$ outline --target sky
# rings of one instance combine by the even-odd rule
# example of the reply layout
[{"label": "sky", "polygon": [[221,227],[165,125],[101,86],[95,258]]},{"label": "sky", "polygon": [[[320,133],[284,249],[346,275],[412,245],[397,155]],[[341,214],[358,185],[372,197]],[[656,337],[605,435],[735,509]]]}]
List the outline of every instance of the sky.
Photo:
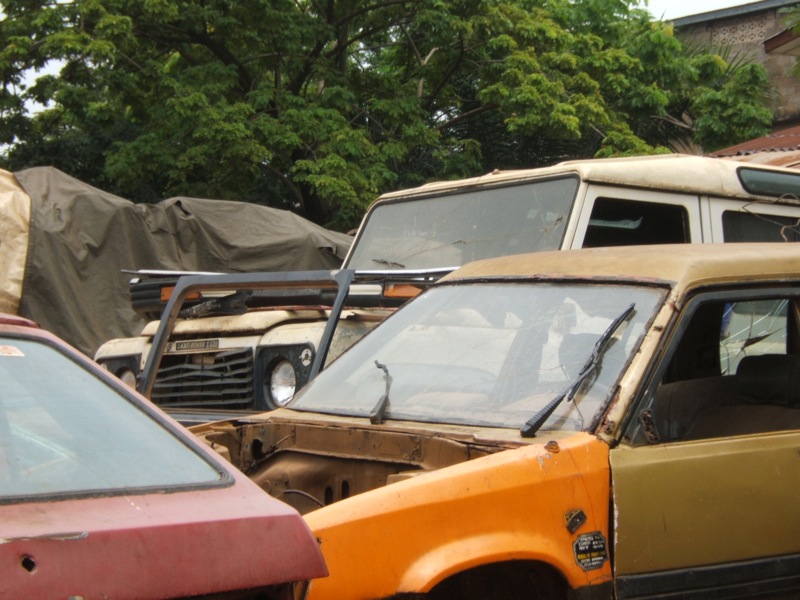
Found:
[{"label": "sky", "polygon": [[[655,18],[659,18],[671,19],[708,12],[716,10],[749,4],[753,0],[648,0],[648,9]],[[641,0],[639,4],[644,5],[644,0]]]}]

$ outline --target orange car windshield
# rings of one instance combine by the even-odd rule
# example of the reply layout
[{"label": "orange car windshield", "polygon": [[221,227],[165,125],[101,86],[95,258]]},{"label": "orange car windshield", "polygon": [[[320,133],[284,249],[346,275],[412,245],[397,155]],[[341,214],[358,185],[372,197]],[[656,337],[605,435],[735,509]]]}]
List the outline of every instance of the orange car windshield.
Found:
[{"label": "orange car windshield", "polygon": [[629,357],[639,345],[647,325],[665,294],[664,288],[600,283],[504,283],[440,284],[411,301],[323,371],[288,407],[295,410],[366,417],[380,405],[387,419],[509,428],[518,428],[577,379],[602,334],[632,303],[636,306],[628,318],[615,329],[594,372],[578,387],[572,400],[561,404],[542,429],[587,430],[596,422]]}]

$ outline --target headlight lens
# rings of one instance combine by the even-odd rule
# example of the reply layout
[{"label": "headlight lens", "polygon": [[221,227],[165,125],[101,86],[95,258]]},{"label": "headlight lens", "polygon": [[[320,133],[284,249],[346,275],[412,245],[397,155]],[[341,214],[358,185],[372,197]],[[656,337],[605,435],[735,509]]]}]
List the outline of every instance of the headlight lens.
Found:
[{"label": "headlight lens", "polygon": [[99,366],[113,374],[124,383],[131,388],[136,390],[137,384],[137,378],[139,374],[140,355],[127,355],[119,356],[105,357],[98,359]]},{"label": "headlight lens", "polygon": [[131,369],[124,368],[117,373],[118,378],[124,383],[133,389],[136,389],[137,382],[136,381],[136,375]]},{"label": "headlight lens", "polygon": [[285,406],[292,398],[295,392],[297,380],[295,370],[291,363],[287,360],[283,359],[273,364],[268,375],[269,379],[269,391],[272,401],[278,406]]}]

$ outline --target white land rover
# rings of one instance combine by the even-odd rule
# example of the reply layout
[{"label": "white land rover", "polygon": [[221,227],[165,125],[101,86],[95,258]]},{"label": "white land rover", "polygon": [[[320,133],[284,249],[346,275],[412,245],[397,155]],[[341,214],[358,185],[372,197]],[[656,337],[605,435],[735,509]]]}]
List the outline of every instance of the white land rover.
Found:
[{"label": "white land rover", "polygon": [[[660,156],[572,161],[545,168],[496,172],[470,179],[434,183],[383,195],[368,209],[340,272],[193,276],[182,288],[182,297],[167,303],[176,278],[142,280],[132,285],[133,299],[158,312],[168,307],[169,318],[152,320],[137,337],[110,340],[98,349],[96,360],[186,423],[206,421],[241,412],[262,411],[285,405],[318,371],[420,289],[455,268],[477,259],[557,249],[652,244],[762,241],[797,242],[800,213],[800,171],[714,158],[680,155]],[[159,346],[156,360],[147,360],[154,345]],[[143,288],[154,301],[141,300]]]}]

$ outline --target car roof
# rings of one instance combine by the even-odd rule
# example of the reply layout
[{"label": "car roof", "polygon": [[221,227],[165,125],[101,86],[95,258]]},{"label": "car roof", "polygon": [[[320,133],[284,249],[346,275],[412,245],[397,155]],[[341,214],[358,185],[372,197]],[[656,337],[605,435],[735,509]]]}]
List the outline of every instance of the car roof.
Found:
[{"label": "car roof", "polygon": [[681,289],[728,282],[800,279],[800,245],[789,243],[722,243],[716,244],[696,244],[613,247],[552,251],[488,259],[468,264],[442,279],[442,282],[481,279],[564,279],[611,280],[660,283]]},{"label": "car roof", "polygon": [[[497,170],[481,176],[453,181],[438,181],[415,188],[384,193],[375,202],[422,196],[449,191],[461,191],[484,185],[521,183],[527,180],[573,174],[584,180],[600,184],[663,190],[735,198],[751,201],[757,196],[745,192],[739,180],[738,173],[742,168],[787,174],[797,179],[797,170],[785,168],[752,164],[728,159],[678,154],[565,161],[549,167],[519,170]],[[798,203],[795,199],[787,197],[780,200],[786,203]],[[692,174],[676,180],[675,173]]]}]

